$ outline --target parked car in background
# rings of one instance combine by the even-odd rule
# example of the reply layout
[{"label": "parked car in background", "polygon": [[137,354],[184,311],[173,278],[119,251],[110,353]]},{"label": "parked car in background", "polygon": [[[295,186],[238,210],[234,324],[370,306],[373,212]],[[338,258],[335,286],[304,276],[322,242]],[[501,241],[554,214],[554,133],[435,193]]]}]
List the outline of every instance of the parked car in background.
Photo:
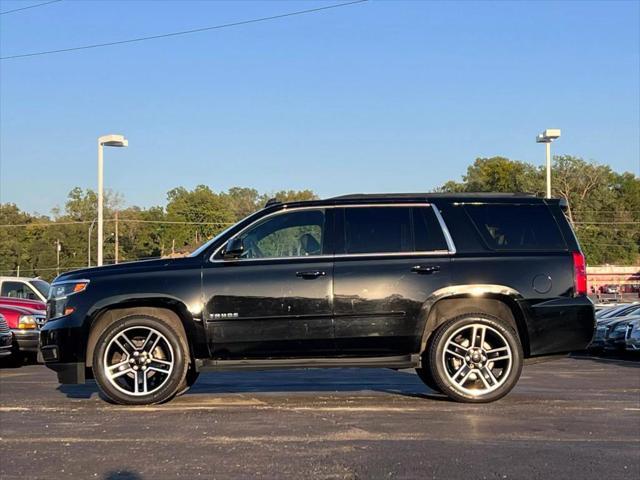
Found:
[{"label": "parked car in background", "polygon": [[608,350],[623,351],[626,347],[626,340],[629,323],[640,318],[640,316],[635,316],[622,317],[614,321],[607,326],[604,339],[604,348]]},{"label": "parked car in background", "polygon": [[13,346],[16,353],[38,353],[39,333],[40,326],[44,324],[45,318],[45,313],[41,311],[22,307],[0,305],[0,314],[4,317],[9,328],[13,335]]},{"label": "parked car in background", "polygon": [[625,340],[625,349],[630,352],[636,352],[640,351],[640,317],[630,321],[627,325],[627,330]]},{"label": "parked car in background", "polygon": [[12,351],[13,335],[8,325],[4,316],[0,313],[0,359],[11,355]]},{"label": "parked car in background", "polygon": [[46,303],[39,300],[34,300],[22,299],[10,297],[0,297],[0,305],[10,306],[14,306],[36,310],[46,311]]},{"label": "parked car in background", "polygon": [[20,299],[38,300],[45,303],[49,294],[50,284],[42,279],[36,278],[0,276],[0,297],[8,297]]},{"label": "parked car in background", "polygon": [[640,312],[640,303],[636,303],[632,304],[624,304],[615,306],[607,309],[607,308],[600,310],[596,313],[596,319],[599,320],[609,319],[631,315],[635,312]]}]

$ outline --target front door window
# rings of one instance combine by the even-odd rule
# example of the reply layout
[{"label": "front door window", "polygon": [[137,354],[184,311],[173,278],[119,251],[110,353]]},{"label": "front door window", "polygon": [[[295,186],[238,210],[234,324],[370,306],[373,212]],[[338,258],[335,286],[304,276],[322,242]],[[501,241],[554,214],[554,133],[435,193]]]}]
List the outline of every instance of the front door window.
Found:
[{"label": "front door window", "polygon": [[243,240],[244,252],[240,258],[262,259],[290,257],[316,256],[323,254],[323,235],[325,219],[324,210],[302,210],[277,215],[266,219],[239,236]]}]

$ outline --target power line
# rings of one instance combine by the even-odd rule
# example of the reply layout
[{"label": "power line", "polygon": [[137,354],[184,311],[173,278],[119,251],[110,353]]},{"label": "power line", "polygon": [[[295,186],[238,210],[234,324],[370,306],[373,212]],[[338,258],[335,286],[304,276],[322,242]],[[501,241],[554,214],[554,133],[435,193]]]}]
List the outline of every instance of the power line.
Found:
[{"label": "power line", "polygon": [[44,2],[37,4],[25,7],[23,7],[11,10],[0,12],[0,15],[3,15],[16,12],[25,10],[35,8],[62,1],[63,0],[49,0],[51,1]]},{"label": "power line", "polygon": [[[200,222],[182,221],[160,220],[127,219],[126,219],[119,218],[118,223],[133,223],[166,224],[191,225],[206,225],[223,226],[234,225],[234,222]],[[81,220],[77,221],[68,221],[42,223],[33,222],[35,223],[11,224],[0,224],[0,228],[25,227],[48,227],[70,225],[74,225],[89,224],[95,222],[92,220]],[[105,219],[104,223],[115,222],[115,219]]]},{"label": "power line", "polygon": [[279,19],[287,17],[312,13],[351,5],[365,2],[369,0],[356,0],[348,2],[311,9],[297,11],[265,17],[212,26],[199,28],[156,35],[103,43],[86,45],[77,47],[13,55],[0,58],[2,60],[36,56],[73,51],[111,46],[157,39],[162,38],[184,35],[225,28],[238,26],[267,21]]},{"label": "power line", "polygon": [[573,222],[574,225],[640,225],[640,222]]}]

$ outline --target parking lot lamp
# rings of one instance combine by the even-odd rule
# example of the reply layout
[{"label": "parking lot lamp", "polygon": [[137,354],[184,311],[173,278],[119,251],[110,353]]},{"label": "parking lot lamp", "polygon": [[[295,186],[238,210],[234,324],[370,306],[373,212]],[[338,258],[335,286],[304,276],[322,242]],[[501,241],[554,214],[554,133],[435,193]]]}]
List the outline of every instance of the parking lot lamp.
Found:
[{"label": "parking lot lamp", "polygon": [[555,140],[561,136],[561,129],[546,129],[540,134],[536,138],[537,143],[546,143],[546,198],[551,198],[551,155],[550,144]]},{"label": "parking lot lamp", "polygon": [[103,265],[103,146],[118,147],[128,147],[128,140],[122,135],[111,135],[99,136],[98,143],[98,215],[97,213],[98,221],[97,260],[98,267]]}]

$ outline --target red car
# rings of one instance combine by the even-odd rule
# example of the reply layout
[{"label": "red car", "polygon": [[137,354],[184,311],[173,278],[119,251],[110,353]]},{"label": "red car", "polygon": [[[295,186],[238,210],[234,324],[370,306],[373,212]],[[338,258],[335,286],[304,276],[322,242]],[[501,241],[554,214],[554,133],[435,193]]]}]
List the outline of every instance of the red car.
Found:
[{"label": "red car", "polygon": [[0,314],[4,317],[9,328],[13,334],[14,340],[14,346],[20,353],[34,353],[38,352],[39,334],[40,325],[44,324],[45,314],[42,310],[38,310],[16,306],[0,305]]},{"label": "red car", "polygon": [[46,305],[43,301],[18,298],[0,296],[0,306],[15,306],[35,310],[39,310],[46,311]]}]

